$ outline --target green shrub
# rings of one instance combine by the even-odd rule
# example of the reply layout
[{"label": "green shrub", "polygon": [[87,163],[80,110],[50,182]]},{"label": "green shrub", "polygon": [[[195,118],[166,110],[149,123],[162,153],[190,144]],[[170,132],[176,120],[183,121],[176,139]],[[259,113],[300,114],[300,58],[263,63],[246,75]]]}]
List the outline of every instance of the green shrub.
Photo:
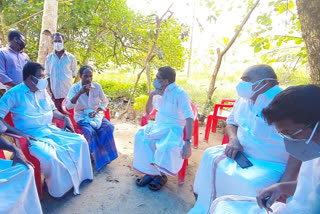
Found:
[{"label": "green shrub", "polygon": [[[129,97],[130,99],[131,93],[132,92],[134,85],[134,81],[133,83],[112,81],[102,80],[99,81],[100,86],[101,85],[103,89],[105,94],[109,97],[113,98],[123,97],[128,99]],[[137,97],[144,94],[147,94],[147,83],[143,82],[138,84],[136,92],[134,97]]]},{"label": "green shrub", "polygon": [[135,97],[135,102],[133,106],[133,109],[138,112],[140,112],[138,113],[144,112],[147,101],[149,96],[145,95],[142,95],[140,96],[136,98]]}]

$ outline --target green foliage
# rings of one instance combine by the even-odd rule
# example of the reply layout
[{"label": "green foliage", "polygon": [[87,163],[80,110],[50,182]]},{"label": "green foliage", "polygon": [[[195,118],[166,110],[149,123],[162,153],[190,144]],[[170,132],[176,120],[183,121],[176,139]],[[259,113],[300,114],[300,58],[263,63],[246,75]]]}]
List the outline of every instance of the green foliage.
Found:
[{"label": "green foliage", "polygon": [[[134,83],[129,83],[114,81],[103,80],[99,81],[99,83],[102,87],[104,91],[104,92],[108,97],[115,98],[123,97],[124,98],[129,99],[132,90],[134,85]],[[147,83],[145,82],[143,83],[138,84],[137,90],[135,95],[136,97],[141,95],[142,94],[147,94]]]},{"label": "green foliage", "polygon": [[[251,41],[251,45],[254,49],[255,54],[260,52],[260,51],[272,49],[272,55],[269,55],[270,59],[264,61],[275,62],[279,62],[274,56],[276,51],[284,55],[292,55],[292,52],[284,51],[283,50],[292,50],[289,48],[297,47],[294,52],[296,58],[303,58],[299,61],[299,65],[307,62],[307,53],[305,47],[304,41],[300,35],[301,31],[301,27],[296,10],[296,6],[293,0],[278,0],[274,1],[270,1],[268,5],[269,5],[269,10],[263,14],[258,16],[256,20],[256,25],[255,30],[251,33],[252,37]],[[283,20],[283,25],[285,29],[288,29],[284,35],[279,35],[272,33],[273,28],[278,28],[279,22],[274,25],[271,17],[274,17],[274,19]]]},{"label": "green foliage", "polygon": [[145,107],[148,100],[148,97],[150,97],[146,95],[142,95],[140,96],[135,98],[135,102],[133,106],[133,108],[134,110],[139,112],[141,113],[145,111]]},{"label": "green foliage", "polygon": [[[143,67],[148,52],[154,41],[155,30],[156,26],[155,21],[155,16],[146,16],[138,13],[127,7],[126,0],[75,0],[71,1],[63,1],[59,2],[58,19],[58,31],[65,35],[65,45],[66,49],[75,55],[80,64],[87,64],[92,61],[94,65],[100,71],[108,68],[110,64],[124,65],[128,65],[134,68]],[[18,29],[25,34],[27,41],[27,45],[25,50],[33,61],[37,60],[38,45],[41,27],[43,0],[34,0],[26,3],[21,0],[5,0],[0,2],[1,15],[4,17],[3,25],[0,26],[0,36],[5,38],[9,29],[12,28]],[[155,60],[151,63],[151,67],[157,67],[165,63],[179,70],[183,68],[185,60],[185,48],[181,45],[187,38],[185,33],[188,29],[176,21],[174,17],[162,23],[157,46],[153,54],[157,54],[158,47],[161,46],[164,57],[163,61]],[[40,11],[37,15],[33,16],[32,15]]]}]

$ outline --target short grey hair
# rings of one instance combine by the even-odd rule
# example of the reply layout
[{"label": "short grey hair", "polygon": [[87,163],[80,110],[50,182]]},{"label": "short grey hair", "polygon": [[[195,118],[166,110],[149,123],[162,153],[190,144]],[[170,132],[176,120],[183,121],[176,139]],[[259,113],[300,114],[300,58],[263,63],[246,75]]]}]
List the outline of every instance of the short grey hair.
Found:
[{"label": "short grey hair", "polygon": [[267,78],[272,78],[277,80],[277,76],[275,72],[271,66],[264,64],[258,64],[260,65],[255,65],[248,68],[247,71],[262,79]]}]

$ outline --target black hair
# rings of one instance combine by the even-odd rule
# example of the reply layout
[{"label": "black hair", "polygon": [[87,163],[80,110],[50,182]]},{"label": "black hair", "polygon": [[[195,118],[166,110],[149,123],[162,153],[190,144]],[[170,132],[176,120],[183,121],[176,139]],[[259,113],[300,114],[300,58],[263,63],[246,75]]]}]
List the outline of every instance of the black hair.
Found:
[{"label": "black hair", "polygon": [[23,68],[23,80],[26,80],[29,76],[33,75],[33,76],[35,75],[37,71],[41,70],[45,70],[43,66],[41,64],[34,62],[29,61],[29,62],[26,63]]},{"label": "black hair", "polygon": [[320,119],[320,87],[311,84],[307,85],[294,86],[290,87],[276,95],[272,101],[269,106],[263,109],[262,113],[266,121],[270,124],[286,119],[290,119],[295,123],[301,123],[307,125],[314,126]]},{"label": "black hair", "polygon": [[169,66],[165,66],[158,69],[158,70],[160,73],[161,78],[164,79],[168,79],[168,80],[170,84],[174,82],[175,82],[176,74],[175,70]]},{"label": "black hair", "polygon": [[64,35],[58,32],[57,32],[52,35],[52,39],[53,39],[57,36],[62,37],[63,40],[65,40],[65,39]]},{"label": "black hair", "polygon": [[88,69],[92,71],[93,73],[93,68],[91,66],[87,65],[82,65],[84,66],[81,66],[79,70],[80,76],[81,77],[84,71],[84,70]]},{"label": "black hair", "polygon": [[19,31],[13,30],[15,31],[10,31],[8,35],[8,40],[9,42],[13,40],[15,37],[20,38],[23,34]]},{"label": "black hair", "polygon": [[265,78],[270,78],[277,79],[277,76],[274,70],[271,66],[264,64],[257,64],[259,65],[255,65],[248,68],[247,71],[252,72],[254,72],[258,77]]}]

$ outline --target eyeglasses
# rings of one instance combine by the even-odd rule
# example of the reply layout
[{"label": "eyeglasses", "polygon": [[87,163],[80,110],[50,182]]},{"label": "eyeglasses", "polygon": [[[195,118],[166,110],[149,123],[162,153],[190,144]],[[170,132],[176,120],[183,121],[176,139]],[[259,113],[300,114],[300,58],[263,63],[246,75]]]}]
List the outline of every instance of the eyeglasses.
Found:
[{"label": "eyeglasses", "polygon": [[278,132],[280,136],[290,141],[296,141],[294,142],[304,141],[308,139],[300,139],[292,138],[297,135],[307,128],[311,127],[309,126],[311,125],[306,125],[305,127],[298,130],[292,134],[288,135],[284,134],[280,132]]}]

